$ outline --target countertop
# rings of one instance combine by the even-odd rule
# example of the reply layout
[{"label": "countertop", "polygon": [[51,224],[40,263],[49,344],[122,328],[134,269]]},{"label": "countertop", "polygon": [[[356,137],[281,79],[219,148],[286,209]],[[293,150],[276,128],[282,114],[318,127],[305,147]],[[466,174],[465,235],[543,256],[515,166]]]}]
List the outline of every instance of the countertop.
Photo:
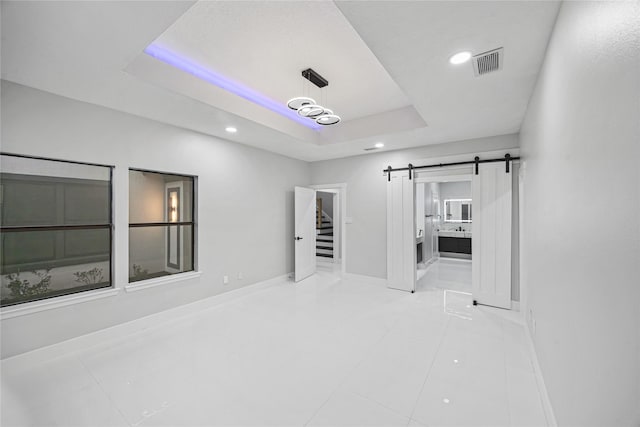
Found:
[{"label": "countertop", "polygon": [[447,237],[466,238],[472,238],[472,234],[471,232],[459,231],[446,231],[442,230],[444,231],[438,231],[438,236],[441,237]]}]

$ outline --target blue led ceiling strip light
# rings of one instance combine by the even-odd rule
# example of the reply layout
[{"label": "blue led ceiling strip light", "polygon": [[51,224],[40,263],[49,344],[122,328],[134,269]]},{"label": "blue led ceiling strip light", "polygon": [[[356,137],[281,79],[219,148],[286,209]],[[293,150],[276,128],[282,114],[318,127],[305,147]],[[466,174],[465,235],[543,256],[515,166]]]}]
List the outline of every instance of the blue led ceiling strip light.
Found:
[{"label": "blue led ceiling strip light", "polygon": [[198,78],[270,110],[305,126],[315,130],[322,128],[315,121],[301,116],[296,112],[286,106],[248,88],[231,81],[224,77],[200,66],[167,50],[156,45],[151,44],[143,51],[147,54],[167,64],[193,75]]}]

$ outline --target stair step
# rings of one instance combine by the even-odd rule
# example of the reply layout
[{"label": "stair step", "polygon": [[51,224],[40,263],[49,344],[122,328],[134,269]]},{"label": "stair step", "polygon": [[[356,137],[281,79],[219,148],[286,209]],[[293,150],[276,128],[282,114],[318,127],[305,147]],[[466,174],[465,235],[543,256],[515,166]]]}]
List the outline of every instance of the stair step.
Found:
[{"label": "stair step", "polygon": [[323,226],[319,227],[316,227],[316,229],[321,230],[331,229],[332,231],[333,227],[331,226]]},{"label": "stair step", "polygon": [[331,246],[321,246],[317,245],[316,248],[316,249],[333,250],[333,247]]},{"label": "stair step", "polygon": [[329,258],[333,258],[333,255],[331,254],[316,253],[316,256],[326,257]]},{"label": "stair step", "polygon": [[326,233],[319,233],[318,236],[333,236],[333,232],[328,233],[324,232]]}]

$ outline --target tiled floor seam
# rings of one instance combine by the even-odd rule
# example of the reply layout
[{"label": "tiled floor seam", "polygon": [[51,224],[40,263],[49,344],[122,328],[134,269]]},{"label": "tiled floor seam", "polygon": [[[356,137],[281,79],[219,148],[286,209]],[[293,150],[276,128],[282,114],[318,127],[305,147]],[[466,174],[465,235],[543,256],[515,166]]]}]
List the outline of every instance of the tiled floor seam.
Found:
[{"label": "tiled floor seam", "polygon": [[95,382],[102,392],[104,393],[111,405],[118,413],[124,422],[128,425],[133,427],[134,426],[130,423],[121,410],[112,399],[109,393],[105,390],[103,386],[90,369],[82,360],[79,356],[79,354],[75,354],[73,357]]},{"label": "tiled floor seam", "polygon": [[505,379],[506,403],[507,414],[509,422],[509,425],[513,425],[512,415],[511,410],[511,404],[509,398],[509,376],[508,367],[506,346],[505,337],[504,320],[500,321],[501,332],[502,330],[501,336],[503,351],[504,364],[503,362]]},{"label": "tiled floor seam", "polygon": [[411,411],[409,418],[412,420],[420,398],[424,390],[426,384],[432,371],[434,365],[439,353],[441,350],[447,331],[450,326],[450,321],[447,317],[446,325],[444,329],[441,333],[440,338],[437,349],[434,355],[422,385],[419,392],[416,397],[416,400]]},{"label": "tiled floor seam", "polygon": [[411,417],[408,417],[397,411],[397,410],[385,405],[382,403],[376,400],[369,397],[363,395],[354,391],[349,391],[352,393],[368,401],[389,411],[392,412],[400,417],[404,418],[408,418],[407,419],[410,424],[411,420]]},{"label": "tiled floor seam", "polygon": [[358,363],[345,375],[337,386],[329,396],[318,408],[314,413],[304,425],[306,427],[318,414],[322,409],[341,388],[350,375],[365,361],[369,354],[372,349],[378,344],[388,335],[395,324],[398,320],[397,318],[394,322],[378,340],[370,346],[370,348]]}]

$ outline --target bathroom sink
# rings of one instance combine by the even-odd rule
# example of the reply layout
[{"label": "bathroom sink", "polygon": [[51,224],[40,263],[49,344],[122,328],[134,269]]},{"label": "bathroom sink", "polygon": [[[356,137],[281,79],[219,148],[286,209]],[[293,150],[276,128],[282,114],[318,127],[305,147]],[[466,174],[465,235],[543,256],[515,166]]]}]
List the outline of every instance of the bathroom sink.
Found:
[{"label": "bathroom sink", "polygon": [[471,232],[460,231],[446,230],[442,230],[437,233],[441,237],[450,237],[465,238],[469,238],[473,237]]}]

